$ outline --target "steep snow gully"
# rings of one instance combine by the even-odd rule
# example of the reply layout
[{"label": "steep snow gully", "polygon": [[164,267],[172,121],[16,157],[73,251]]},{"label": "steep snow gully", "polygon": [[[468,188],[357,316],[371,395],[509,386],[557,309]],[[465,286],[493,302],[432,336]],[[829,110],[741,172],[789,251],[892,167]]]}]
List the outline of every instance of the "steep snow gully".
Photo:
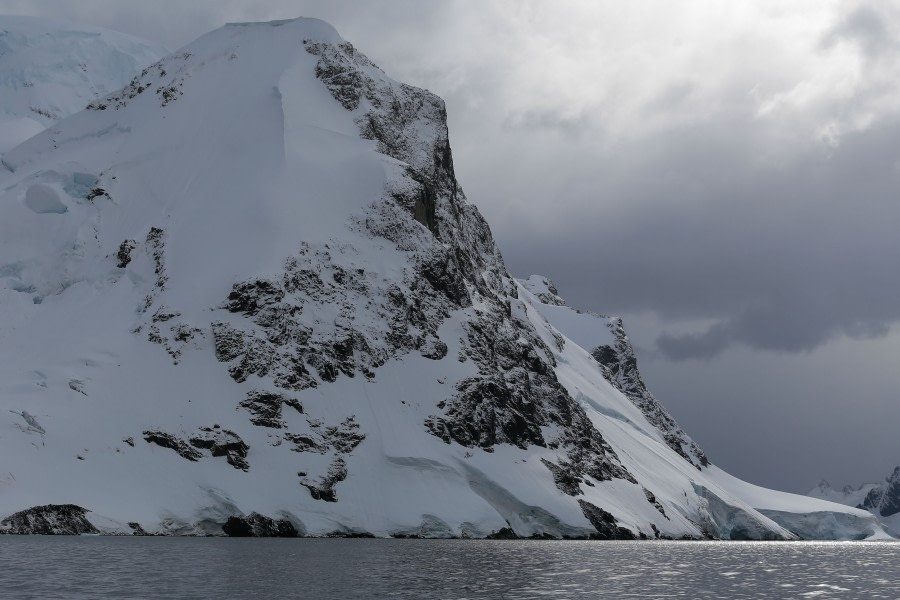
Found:
[{"label": "steep snow gully", "polygon": [[395,82],[321,20],[228,24],[146,68],[126,85],[5,153],[0,179],[0,532],[439,537],[837,539],[886,537],[876,517],[863,510],[752,486],[721,472],[645,387],[621,320],[572,310],[545,278],[511,279],[486,223],[455,180],[443,101],[428,91]]}]

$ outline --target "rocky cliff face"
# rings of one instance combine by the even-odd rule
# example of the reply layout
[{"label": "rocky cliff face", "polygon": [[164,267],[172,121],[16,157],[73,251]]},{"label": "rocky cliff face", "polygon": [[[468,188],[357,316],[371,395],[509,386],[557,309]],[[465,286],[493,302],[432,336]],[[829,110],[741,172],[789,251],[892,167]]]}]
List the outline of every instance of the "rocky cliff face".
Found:
[{"label": "rocky cliff face", "polygon": [[889,517],[894,515],[900,513],[900,467],[896,467],[889,477],[868,492],[860,507],[883,517]]},{"label": "rocky cliff face", "polygon": [[9,434],[0,438],[11,471],[0,479],[0,492],[11,512],[64,499],[98,516],[91,526],[107,531],[171,534],[396,536],[401,537],[748,537],[788,540],[798,536],[744,501],[645,389],[621,323],[584,342],[548,309],[571,311],[562,300],[548,304],[507,273],[488,226],[456,182],[443,102],[428,91],[397,83],[320,20],[226,25],[146,69],[128,85],[3,156],[9,171],[0,175],[0,326],[11,343],[0,346],[0,427]]},{"label": "rocky cliff face", "polygon": [[637,360],[632,346],[627,336],[621,318],[611,318],[608,325],[615,339],[614,345],[605,344],[594,348],[591,354],[603,368],[605,377],[621,391],[641,410],[648,420],[664,434],[667,445],[686,460],[699,468],[709,466],[709,461],[704,451],[680,428],[672,417],[647,389],[638,369]]},{"label": "rocky cliff face", "polygon": [[[591,350],[591,354],[600,366],[605,378],[628,398],[663,435],[667,445],[678,454],[699,469],[710,464],[705,452],[678,425],[669,413],[654,397],[647,388],[638,369],[636,355],[620,318],[586,313],[567,307],[565,300],[559,296],[558,291],[550,280],[541,276],[533,276],[521,282],[543,304],[558,308],[550,309],[558,313],[570,310],[577,314],[576,318],[582,321],[593,321],[608,328],[610,335],[605,332],[595,332],[596,338],[584,337],[584,347]],[[589,332],[596,328],[588,327],[581,330]]]}]

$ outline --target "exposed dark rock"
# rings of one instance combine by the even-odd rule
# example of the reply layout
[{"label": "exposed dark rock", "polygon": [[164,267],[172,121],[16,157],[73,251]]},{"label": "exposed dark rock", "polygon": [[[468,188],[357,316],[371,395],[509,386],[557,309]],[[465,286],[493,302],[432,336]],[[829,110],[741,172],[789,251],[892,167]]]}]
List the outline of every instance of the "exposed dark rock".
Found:
[{"label": "exposed dark rock", "polygon": [[358,59],[364,55],[356,53],[355,49],[349,42],[345,42],[336,47],[332,44],[303,40],[307,52],[321,57],[315,68],[316,77],[323,81],[335,99],[339,101],[346,110],[356,110],[359,106],[364,90],[364,80],[350,57]]},{"label": "exposed dark rock", "polygon": [[162,346],[173,359],[173,364],[178,364],[182,354],[187,344],[196,338],[205,337],[201,329],[183,323],[171,321],[181,316],[180,313],[170,311],[163,306],[154,313],[147,331],[147,340]]},{"label": "exposed dark rock", "polygon": [[[586,414],[556,379],[552,354],[534,330],[518,319],[511,317],[499,306],[493,312],[467,324],[466,354],[479,366],[479,375],[461,380],[456,386],[457,396],[437,406],[444,411],[442,417],[433,416],[425,423],[430,431],[447,441],[489,449],[496,443],[509,443],[524,448],[530,445],[559,447],[566,453],[556,464],[544,460],[561,491],[571,495],[580,494],[579,485],[586,475],[600,481],[618,478],[634,481],[612,449],[590,422]],[[541,428],[548,425],[557,425],[561,433],[553,440],[545,440]]]},{"label": "exposed dark rock", "polygon": [[[366,111],[355,119],[363,138],[375,140],[379,151],[408,165],[390,182],[383,202],[376,202],[360,227],[371,234],[393,241],[401,251],[408,251],[415,268],[401,289],[396,283],[384,290],[391,303],[381,312],[390,318],[391,330],[385,338],[393,344],[386,357],[393,357],[415,348],[430,358],[444,357],[445,346],[430,342],[439,325],[453,310],[472,306],[475,295],[479,300],[478,316],[468,321],[461,360],[474,360],[479,373],[457,383],[455,396],[437,405],[443,414],[429,416],[425,427],[443,440],[490,451],[495,444],[558,446],[564,453],[554,474],[561,481],[586,476],[601,478],[621,477],[632,479],[580,407],[554,377],[552,354],[529,322],[488,227],[476,209],[467,204],[455,178],[446,125],[444,101],[427,91],[372,78],[373,64],[350,46],[305,42],[307,51],[319,57],[315,72],[336,99],[349,110]],[[561,433],[553,440],[544,440],[541,427],[557,425]],[[381,339],[365,336],[371,347],[379,347]]]},{"label": "exposed dark rock", "polygon": [[262,279],[235,284],[228,298],[227,309],[231,312],[240,312],[250,316],[255,315],[264,308],[282,301],[284,297],[284,291],[278,283]]},{"label": "exposed dark rock", "polygon": [[154,266],[154,271],[156,278],[154,288],[147,296],[144,301],[144,306],[143,310],[146,311],[152,306],[160,292],[165,290],[166,284],[168,280],[165,269],[164,249],[165,243],[165,233],[163,229],[155,227],[151,227],[146,238],[146,249],[150,256]]},{"label": "exposed dark rock", "polygon": [[110,199],[109,195],[105,189],[100,187],[93,187],[85,198],[92,203],[96,198],[101,197],[107,197],[105,198]]},{"label": "exposed dark rock", "polygon": [[349,416],[337,426],[326,427],[320,437],[327,448],[332,449],[339,453],[348,454],[365,439],[365,435],[359,432],[359,425],[355,420],[355,416]]},{"label": "exposed dark rock", "polygon": [[137,246],[135,240],[126,240],[121,243],[118,251],[116,255],[117,261],[117,268],[126,268],[131,261],[131,253]]},{"label": "exposed dark rock", "polygon": [[670,519],[666,514],[665,509],[652,492],[645,488],[643,488],[644,493],[649,503],[653,504],[656,509],[667,519]]},{"label": "exposed dark rock", "polygon": [[88,533],[99,533],[99,531],[86,517],[87,510],[79,506],[71,504],[51,505],[33,507],[13,514],[0,521],[0,533],[15,534],[66,535],[78,535]]},{"label": "exposed dark rock", "polygon": [[633,540],[637,538],[631,530],[619,526],[612,514],[584,500],[580,499],[578,501],[584,515],[591,523],[598,532],[598,539],[615,540]]},{"label": "exposed dark rock", "polygon": [[301,478],[301,485],[307,488],[314,499],[329,502],[337,502],[335,487],[337,483],[346,479],[348,473],[346,468],[346,464],[343,458],[337,457],[330,465],[327,473],[321,477],[316,481],[311,481],[305,477],[305,474],[298,474]]},{"label": "exposed dark rock", "polygon": [[599,346],[592,351],[593,356],[600,366],[605,378],[616,387],[634,404],[639,408],[651,424],[661,431],[668,446],[686,460],[698,468],[709,466],[709,461],[704,451],[682,430],[671,416],[647,389],[637,366],[637,360],[632,346],[627,336],[621,319],[614,318],[609,321],[609,327],[616,339],[615,347],[607,345]]},{"label": "exposed dark rock", "polygon": [[164,307],[160,307],[154,314],[151,321],[155,323],[168,321],[181,315],[180,313],[168,310]]},{"label": "exposed dark rock", "polygon": [[143,528],[139,523],[135,522],[129,522],[128,525],[132,530],[132,535],[139,536],[148,536],[152,535],[145,530]]},{"label": "exposed dark rock", "polygon": [[[373,378],[374,369],[382,365],[395,350],[388,343],[388,330],[391,313],[401,313],[401,308],[391,308],[386,294],[379,289],[371,289],[369,279],[375,277],[362,269],[350,269],[336,266],[330,257],[332,252],[350,253],[356,250],[326,245],[315,248],[305,244],[298,254],[287,260],[281,281],[251,281],[238,284],[233,289],[226,307],[247,317],[250,322],[245,326],[235,322],[213,324],[217,360],[230,363],[229,372],[236,382],[244,381],[251,375],[262,377],[271,375],[277,387],[298,391],[336,380],[338,376],[354,377],[358,374]],[[322,323],[304,315],[306,306],[339,306],[341,316],[330,323]],[[411,339],[408,350],[416,346],[416,341]]]},{"label": "exposed dark rock", "polygon": [[883,517],[891,516],[900,512],[900,467],[897,467],[889,477],[877,487],[873,488],[867,495],[860,507]]},{"label": "exposed dark rock", "polygon": [[[100,100],[94,101],[87,105],[86,109],[102,111],[111,108],[117,110],[126,106],[135,98],[155,86],[157,95],[161,97],[161,107],[165,106],[184,93],[181,90],[185,77],[179,69],[179,63],[183,63],[191,55],[187,53],[180,53],[166,58],[146,68],[123,89]],[[176,73],[174,77],[167,78],[169,69]]]},{"label": "exposed dark rock", "polygon": [[438,406],[445,409],[442,417],[431,417],[425,422],[430,431],[448,442],[452,440],[469,447],[478,446],[487,449],[498,443],[509,443],[524,448],[532,444],[546,446],[540,427],[543,423],[537,419],[535,404],[513,393],[502,378],[468,377],[455,384],[458,394],[453,399]]},{"label": "exposed dark rock", "polygon": [[455,254],[444,251],[434,251],[418,263],[418,275],[428,282],[433,290],[446,298],[456,307],[465,307],[471,305],[471,298],[465,281],[464,272]]},{"label": "exposed dark rock", "polygon": [[229,373],[236,382],[246,381],[252,374],[263,378],[272,372],[275,385],[286,389],[299,390],[316,387],[317,383],[304,364],[302,357],[298,357],[290,348],[281,353],[276,346],[252,333],[243,331],[221,322],[214,322],[212,326],[216,358],[222,362],[230,362]]},{"label": "exposed dark rock", "polygon": [[181,313],[157,302],[159,297],[165,292],[168,280],[166,269],[165,252],[166,233],[163,229],[152,226],[146,238],[145,248],[153,262],[156,280],[152,290],[145,297],[142,312],[146,314],[155,306],[156,308],[149,322],[134,328],[133,333],[140,333],[147,325],[147,340],[162,346],[172,358],[174,364],[178,364],[184,350],[190,345],[198,347],[197,341],[205,337],[203,330],[179,319]]},{"label": "exposed dark rock", "polygon": [[235,432],[225,429],[221,429],[216,426],[216,428],[202,427],[199,434],[190,437],[190,444],[195,447],[209,450],[214,457],[224,456],[229,464],[236,468],[246,471],[250,469],[247,457],[249,446]]},{"label": "exposed dark rock", "polygon": [[285,434],[285,438],[294,444],[293,450],[297,452],[314,452],[319,454],[323,454],[327,453],[328,449],[322,442],[321,437],[308,434],[294,434],[289,432]]},{"label": "exposed dark rock", "polygon": [[179,79],[167,85],[161,86],[156,89],[156,93],[162,98],[160,106],[164,107],[178,98],[178,96],[183,95],[183,92],[181,88],[183,84],[184,79]]},{"label": "exposed dark rock", "polygon": [[325,537],[330,538],[366,539],[373,539],[377,537],[370,532],[360,531],[334,531],[327,534]]},{"label": "exposed dark rock", "polygon": [[427,339],[425,343],[420,349],[420,354],[425,357],[434,360],[438,360],[442,359],[447,355],[448,349],[447,345],[439,339],[431,337]]},{"label": "exposed dark rock", "polygon": [[502,540],[509,540],[520,539],[519,537],[511,527],[504,527],[485,536],[485,539]]},{"label": "exposed dark rock", "polygon": [[174,435],[157,430],[148,430],[143,432],[144,439],[149,443],[153,443],[162,447],[171,449],[184,458],[191,461],[197,461],[203,457],[202,453],[191,447],[188,443]]},{"label": "exposed dark rock", "polygon": [[239,406],[251,412],[251,423],[258,426],[280,429],[284,427],[282,419],[282,411],[283,405],[291,406],[299,413],[303,413],[303,408],[299,401],[281,394],[257,390],[248,391],[246,400],[242,401]]},{"label": "exposed dark rock", "polygon": [[584,480],[579,477],[570,469],[564,468],[543,458],[540,461],[550,470],[553,475],[554,481],[558,489],[569,495],[573,496],[581,494],[580,485]]},{"label": "exposed dark rock", "polygon": [[165,273],[164,248],[165,242],[165,233],[163,229],[152,226],[146,238],[147,247],[150,252],[154,265],[154,272],[157,276],[156,285],[157,289],[165,289],[165,285],[168,279]]},{"label": "exposed dark rock", "polygon": [[230,516],[222,528],[224,533],[230,537],[298,537],[299,533],[294,525],[288,519],[280,519],[276,520],[253,511],[249,516]]}]

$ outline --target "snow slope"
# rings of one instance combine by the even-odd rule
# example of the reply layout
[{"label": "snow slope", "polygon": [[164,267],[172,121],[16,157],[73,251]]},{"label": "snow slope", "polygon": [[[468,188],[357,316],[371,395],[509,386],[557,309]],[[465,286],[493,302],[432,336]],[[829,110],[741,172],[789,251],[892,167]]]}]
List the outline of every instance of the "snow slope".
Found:
[{"label": "snow slope", "polygon": [[0,155],[62,118],[81,110],[90,102],[124,86],[143,68],[167,54],[162,47],[121,33],[93,27],[76,27],[60,22],[41,18],[0,15]]},{"label": "snow slope", "polygon": [[0,509],[0,527],[19,532],[39,520],[61,531],[145,531],[176,534],[221,534],[230,516],[261,523],[251,512],[286,521],[301,534],[320,535],[627,537],[766,539],[883,537],[876,519],[865,511],[750,486],[719,471],[646,389],[620,321],[570,310],[542,277],[518,283],[508,275],[486,224],[455,182],[443,102],[431,93],[393,81],[321,20],[226,25],[151,66],[132,82],[6,153],[0,175]]}]

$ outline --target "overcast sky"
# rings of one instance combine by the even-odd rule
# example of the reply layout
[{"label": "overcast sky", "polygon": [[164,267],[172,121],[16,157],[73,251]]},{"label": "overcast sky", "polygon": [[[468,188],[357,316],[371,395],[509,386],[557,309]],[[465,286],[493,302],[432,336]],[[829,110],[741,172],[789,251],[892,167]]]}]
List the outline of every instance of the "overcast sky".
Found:
[{"label": "overcast sky", "polygon": [[225,22],[311,16],[323,18],[396,79],[430,89],[446,99],[457,175],[469,198],[487,216],[513,275],[549,275],[574,307],[624,316],[639,351],[639,362],[653,392],[720,466],[749,481],[791,491],[808,491],[822,476],[837,484],[879,480],[900,463],[900,201],[900,9],[895,2],[815,0],[732,2],[488,0],[301,1],[181,0],[0,0],[0,12],[46,16],[108,27],[160,42],[173,50]]}]

